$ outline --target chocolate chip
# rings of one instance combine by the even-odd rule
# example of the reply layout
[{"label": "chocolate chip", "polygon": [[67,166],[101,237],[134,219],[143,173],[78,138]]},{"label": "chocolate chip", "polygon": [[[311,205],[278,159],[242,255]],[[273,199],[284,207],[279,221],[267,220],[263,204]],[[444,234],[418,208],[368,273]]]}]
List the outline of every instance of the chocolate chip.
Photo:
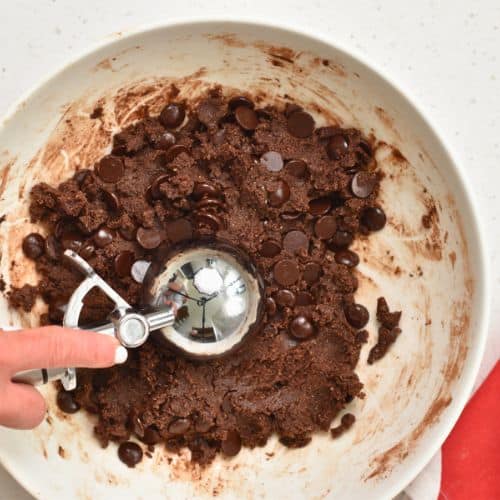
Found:
[{"label": "chocolate chip", "polygon": [[308,170],[307,163],[303,160],[298,159],[294,160],[290,160],[285,167],[287,172],[294,176],[298,178],[302,178],[306,177]]},{"label": "chocolate chip", "polygon": [[177,144],[173,146],[166,152],[165,159],[165,161],[168,163],[173,161],[176,157],[183,153],[188,154],[189,154],[189,151],[187,147],[183,145]]},{"label": "chocolate chip", "polygon": [[292,291],[285,289],[283,289],[278,291],[275,297],[276,303],[284,307],[293,307],[295,303],[296,299],[295,295]]},{"label": "chocolate chip", "polygon": [[131,410],[131,412],[128,418],[128,425],[135,434],[141,439],[143,438],[145,430],[144,427],[142,420],[135,410]]},{"label": "chocolate chip", "polygon": [[40,257],[44,254],[45,250],[45,240],[43,236],[37,233],[29,233],[23,240],[22,245],[22,249],[25,255],[29,258],[34,260]]},{"label": "chocolate chip", "polygon": [[65,413],[72,414],[77,412],[81,407],[79,403],[74,399],[74,393],[66,391],[60,390],[57,395],[57,404],[60,410]]},{"label": "chocolate chip", "polygon": [[347,248],[353,241],[353,234],[349,232],[339,230],[334,234],[332,238],[329,242],[329,246],[334,250],[341,250]]},{"label": "chocolate chip", "polygon": [[246,107],[253,109],[254,108],[254,104],[251,100],[244,96],[234,96],[229,100],[228,105],[229,109],[232,111],[236,109],[241,106]]},{"label": "chocolate chip", "polygon": [[275,300],[271,297],[268,297],[266,300],[266,310],[268,314],[272,316],[273,315],[275,314],[277,309]]},{"label": "chocolate chip", "polygon": [[153,427],[150,426],[144,430],[144,434],[142,438],[141,439],[144,443],[150,445],[154,445],[160,442],[161,441],[161,437],[158,431],[158,430]]},{"label": "chocolate chip", "polygon": [[109,210],[114,211],[118,211],[120,208],[120,202],[118,196],[114,193],[112,192],[107,190],[103,190],[102,192],[102,196],[103,200],[106,204]]},{"label": "chocolate chip", "polygon": [[158,247],[163,240],[161,231],[156,228],[149,228],[139,227],[136,234],[136,239],[140,246],[145,249],[150,250]]},{"label": "chocolate chip", "polygon": [[197,115],[200,122],[209,128],[216,126],[220,119],[224,117],[225,111],[221,105],[217,100],[213,99],[207,99],[202,101],[199,105],[197,109]]},{"label": "chocolate chip", "polygon": [[60,258],[61,252],[61,247],[59,243],[53,235],[49,235],[46,240],[45,243],[45,252],[47,256],[53,260],[56,260]]},{"label": "chocolate chip", "polygon": [[381,208],[377,207],[366,207],[361,214],[360,221],[368,230],[372,231],[376,231],[381,230],[385,226],[386,222],[386,216],[384,212]]},{"label": "chocolate chip", "polygon": [[258,119],[257,115],[254,110],[246,106],[238,106],[235,111],[235,118],[237,122],[244,130],[251,131],[255,130],[258,124]]},{"label": "chocolate chip", "polygon": [[166,150],[170,149],[176,142],[176,138],[174,134],[168,131],[165,131],[157,140],[155,143],[155,146],[157,149]]},{"label": "chocolate chip", "polygon": [[93,240],[96,246],[100,248],[103,248],[109,244],[113,241],[113,234],[110,230],[103,228],[102,228],[97,231],[98,232],[94,235]]},{"label": "chocolate chip", "polygon": [[161,198],[160,185],[168,181],[170,177],[168,174],[160,174],[154,178],[151,184],[148,189],[150,198],[154,200]]},{"label": "chocolate chip", "polygon": [[325,215],[330,211],[332,205],[330,198],[326,197],[321,197],[311,200],[309,203],[309,213],[314,216]]},{"label": "chocolate chip", "polygon": [[234,430],[228,431],[225,439],[221,443],[221,449],[223,453],[227,456],[234,456],[238,454],[241,449],[242,444],[241,442],[241,438],[238,432]]},{"label": "chocolate chip", "polygon": [[130,241],[134,241],[136,236],[136,229],[135,227],[127,226],[121,226],[118,230],[120,234],[125,240]]},{"label": "chocolate chip", "polygon": [[182,241],[188,240],[192,238],[193,230],[191,223],[186,219],[181,218],[181,219],[174,220],[167,223],[166,228],[167,235],[169,240],[174,243],[178,243]]},{"label": "chocolate chip", "polygon": [[276,256],[277,255],[281,252],[281,247],[279,243],[277,241],[273,240],[267,240],[262,243],[262,244],[260,248],[260,255],[267,258],[271,258]]},{"label": "chocolate chip", "polygon": [[281,206],[289,200],[290,196],[290,189],[288,185],[284,180],[279,180],[277,186],[274,191],[269,192],[268,199],[270,205],[276,208]]},{"label": "chocolate chip", "polygon": [[138,260],[132,265],[130,273],[132,277],[137,283],[142,284],[145,276],[151,264],[152,263],[144,260]]},{"label": "chocolate chip", "polygon": [[261,156],[260,160],[261,164],[265,166],[269,172],[277,172],[283,169],[283,159],[280,153],[273,151],[268,151]]},{"label": "chocolate chip", "polygon": [[292,260],[287,259],[283,259],[276,263],[273,270],[274,277],[278,283],[284,286],[288,286],[293,284],[297,282],[299,278],[299,269],[296,262]]},{"label": "chocolate chip", "polygon": [[353,176],[351,183],[351,190],[354,195],[359,198],[365,198],[369,196],[373,191],[376,185],[377,181],[376,176],[370,172],[360,171]]},{"label": "chocolate chip", "polygon": [[123,176],[124,172],[124,165],[122,159],[118,157],[114,156],[106,156],[100,160],[96,167],[96,171],[98,176],[105,182],[110,183],[116,183]]},{"label": "chocolate chip", "polygon": [[181,435],[188,431],[191,425],[191,423],[189,419],[185,418],[178,418],[171,422],[168,427],[168,432],[172,433],[173,434]]},{"label": "chocolate chip", "polygon": [[121,461],[131,468],[135,467],[143,458],[143,452],[141,447],[136,443],[129,441],[119,444],[118,455]]},{"label": "chocolate chip", "polygon": [[314,228],[315,233],[318,238],[325,240],[329,239],[335,234],[337,226],[336,222],[336,218],[333,216],[323,216],[316,221]]},{"label": "chocolate chip", "polygon": [[312,116],[306,112],[302,111],[295,111],[288,116],[287,123],[287,128],[290,134],[298,138],[303,138],[310,137],[314,130],[315,124],[314,120]]},{"label": "chocolate chip", "polygon": [[309,239],[307,235],[301,231],[294,230],[287,233],[283,239],[283,248],[287,251],[293,254],[298,253],[302,251],[307,253],[309,248]]},{"label": "chocolate chip", "polygon": [[87,244],[82,245],[78,253],[85,260],[87,260],[91,258],[95,253],[95,249],[94,245],[90,243],[85,243]]},{"label": "chocolate chip", "polygon": [[327,144],[326,149],[328,157],[333,160],[338,160],[349,151],[349,146],[347,140],[343,134],[336,134],[330,138]]},{"label": "chocolate chip", "polygon": [[134,253],[131,251],[124,251],[115,256],[114,262],[114,268],[116,272],[119,277],[128,277],[130,274],[131,268],[134,262]]},{"label": "chocolate chip", "polygon": [[318,281],[321,275],[322,269],[319,263],[311,262],[305,265],[303,273],[303,278],[308,284],[312,284]]},{"label": "chocolate chip", "polygon": [[359,257],[356,253],[349,250],[343,250],[335,253],[335,261],[339,264],[341,264],[351,268],[357,266],[359,263]]},{"label": "chocolate chip", "polygon": [[301,340],[307,339],[314,335],[315,331],[313,326],[311,322],[304,316],[300,315],[293,319],[289,327],[290,334],[295,338]]},{"label": "chocolate chip", "polygon": [[185,118],[185,107],[181,104],[176,103],[172,103],[165,106],[162,110],[160,114],[159,119],[162,125],[167,128],[172,129],[179,127],[183,122]]},{"label": "chocolate chip", "polygon": [[194,200],[198,201],[205,197],[210,198],[217,198],[221,197],[221,191],[211,184],[206,182],[196,182],[193,189],[192,194]]},{"label": "chocolate chip", "polygon": [[345,315],[347,320],[351,326],[355,328],[360,329],[364,327],[368,322],[369,318],[369,314],[366,308],[362,305],[353,303],[346,306],[344,310]]},{"label": "chocolate chip", "polygon": [[306,306],[310,305],[314,303],[314,298],[312,294],[306,291],[302,291],[297,293],[296,298],[296,305],[299,306]]}]

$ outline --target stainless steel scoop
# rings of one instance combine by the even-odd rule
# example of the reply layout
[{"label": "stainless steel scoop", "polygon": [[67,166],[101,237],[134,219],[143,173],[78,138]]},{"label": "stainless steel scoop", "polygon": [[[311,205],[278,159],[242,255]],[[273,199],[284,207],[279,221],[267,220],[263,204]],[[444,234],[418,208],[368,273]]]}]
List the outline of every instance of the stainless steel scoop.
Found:
[{"label": "stainless steel scoop", "polygon": [[[221,356],[237,348],[259,322],[262,312],[263,284],[254,266],[237,250],[227,245],[212,243],[192,246],[171,253],[150,266],[144,279],[144,302],[153,312],[143,313],[135,310],[112,288],[100,277],[88,263],[73,251],[66,250],[65,255],[86,277],[73,293],[67,305],[62,325],[115,336],[125,348],[134,348],[142,346],[152,332],[188,356],[200,359],[206,359]],[[85,296],[95,287],[100,288],[116,305],[109,318],[110,322],[92,327],[79,326],[79,320]],[[60,380],[66,390],[72,390],[77,386],[76,372],[74,368],[24,370],[13,377],[13,381],[35,385],[44,384],[52,380]]]}]

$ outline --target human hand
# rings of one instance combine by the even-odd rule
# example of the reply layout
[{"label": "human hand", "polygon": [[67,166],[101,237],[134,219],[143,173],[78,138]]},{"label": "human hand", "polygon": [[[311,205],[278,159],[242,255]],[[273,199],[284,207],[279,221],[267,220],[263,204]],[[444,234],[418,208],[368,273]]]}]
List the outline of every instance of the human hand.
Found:
[{"label": "human hand", "polygon": [[11,382],[11,378],[20,371],[38,368],[82,367],[95,368],[105,368],[127,360],[127,352],[115,338],[95,332],[75,330],[56,326],[47,326],[38,328],[15,331],[0,331],[0,425],[20,429],[27,429],[35,427],[44,419],[46,411],[46,403],[39,391],[29,385]]}]

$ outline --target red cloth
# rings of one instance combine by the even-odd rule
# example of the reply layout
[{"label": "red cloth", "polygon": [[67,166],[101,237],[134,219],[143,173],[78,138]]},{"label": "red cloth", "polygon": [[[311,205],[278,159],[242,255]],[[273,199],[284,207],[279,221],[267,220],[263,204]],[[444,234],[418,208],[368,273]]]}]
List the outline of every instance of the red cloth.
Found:
[{"label": "red cloth", "polygon": [[439,500],[489,500],[500,499],[500,362],[496,366],[468,404],[450,435],[444,444],[442,450],[442,479]]}]

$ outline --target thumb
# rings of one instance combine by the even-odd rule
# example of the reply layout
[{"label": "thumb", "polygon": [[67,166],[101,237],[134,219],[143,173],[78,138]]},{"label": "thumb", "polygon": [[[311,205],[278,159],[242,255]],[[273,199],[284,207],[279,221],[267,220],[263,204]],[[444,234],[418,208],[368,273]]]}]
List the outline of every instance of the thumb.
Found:
[{"label": "thumb", "polygon": [[5,332],[2,336],[7,343],[12,368],[17,371],[35,368],[53,368],[71,366],[77,367],[100,368],[108,367],[118,363],[123,363],[127,358],[127,350],[119,344],[116,338],[95,332],[65,328],[56,326],[44,327],[13,332]]}]

